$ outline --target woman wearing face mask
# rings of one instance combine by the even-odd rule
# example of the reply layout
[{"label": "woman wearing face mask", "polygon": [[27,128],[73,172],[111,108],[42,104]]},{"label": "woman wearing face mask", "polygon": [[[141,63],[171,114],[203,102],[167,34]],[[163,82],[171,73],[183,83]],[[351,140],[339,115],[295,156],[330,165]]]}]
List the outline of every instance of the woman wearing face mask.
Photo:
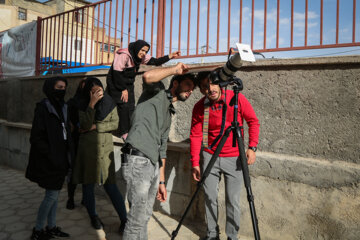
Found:
[{"label": "woman wearing face mask", "polygon": [[[38,240],[49,239],[55,237],[69,237],[69,234],[62,232],[60,227],[56,226],[56,212],[59,193],[62,187],[69,168],[71,159],[70,128],[70,123],[67,112],[67,106],[64,101],[65,92],[67,84],[67,79],[60,77],[55,77],[46,80],[43,86],[43,91],[47,97],[36,105],[30,138],[31,148],[30,147],[29,162],[26,171],[26,176],[29,180],[37,183],[40,187],[45,189],[45,196],[39,208],[37,216],[36,223],[31,236],[31,240]],[[44,231],[46,220],[47,225]]]},{"label": "woman wearing face mask", "polygon": [[136,74],[139,70],[140,64],[154,65],[158,66],[180,55],[180,51],[176,51],[160,58],[154,58],[147,54],[151,46],[145,40],[138,40],[129,44],[128,48],[117,50],[114,59],[113,63],[107,75],[107,91],[116,103],[120,121],[119,120],[118,135],[125,140],[130,128],[130,119],[135,107],[134,84]]},{"label": "woman wearing face mask", "polygon": [[84,201],[86,207],[93,227],[98,230],[103,228],[103,224],[98,216],[95,207],[95,203],[94,188],[96,183],[104,186],[106,192],[110,198],[114,207],[118,214],[121,222],[119,232],[123,231],[126,220],[126,211],[123,198],[116,185],[114,157],[112,135],[111,131],[115,130],[118,125],[118,116],[116,106],[111,97],[104,93],[103,86],[99,79],[90,76],[85,83],[82,96],[80,100],[79,111],[80,134],[76,159],[74,164],[73,175],[73,183],[83,183]]}]

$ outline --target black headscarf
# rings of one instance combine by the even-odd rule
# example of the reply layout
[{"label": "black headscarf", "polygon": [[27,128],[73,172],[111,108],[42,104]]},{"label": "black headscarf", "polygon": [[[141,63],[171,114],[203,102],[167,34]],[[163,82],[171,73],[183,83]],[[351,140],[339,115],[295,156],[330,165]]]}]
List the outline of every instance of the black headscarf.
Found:
[{"label": "black headscarf", "polygon": [[[64,77],[58,76],[56,77],[48,78],[44,83],[43,88],[43,92],[49,100],[50,102],[54,107],[60,118],[64,121],[64,117],[63,114],[62,109],[65,103],[64,99],[65,91],[66,90],[57,90],[54,88],[57,82],[60,81],[66,82],[65,83],[67,87],[67,81]],[[63,92],[62,93],[59,97],[59,92]]]},{"label": "black headscarf", "polygon": [[86,80],[84,79],[80,81],[76,91],[74,95],[69,101],[72,101],[72,105],[73,103],[76,108],[79,108],[79,104],[82,97],[82,92],[85,85],[84,84]]},{"label": "black headscarf", "polygon": [[[101,121],[106,118],[109,113],[116,107],[116,105],[111,97],[104,91],[104,95],[103,98],[98,101],[95,105],[94,109],[96,110],[95,117],[96,120]],[[92,87],[97,86],[99,86],[104,90],[103,86],[101,82],[98,78],[92,77],[88,77],[85,82],[85,85],[82,91],[82,95],[80,100],[79,109],[83,111],[85,111],[89,104],[90,100],[90,94]]]},{"label": "black headscarf", "polygon": [[142,59],[138,58],[138,54],[141,49],[145,46],[148,46],[150,50],[150,46],[146,41],[142,40],[138,40],[134,42],[129,43],[128,50],[132,57],[136,68],[138,68],[141,63]]}]

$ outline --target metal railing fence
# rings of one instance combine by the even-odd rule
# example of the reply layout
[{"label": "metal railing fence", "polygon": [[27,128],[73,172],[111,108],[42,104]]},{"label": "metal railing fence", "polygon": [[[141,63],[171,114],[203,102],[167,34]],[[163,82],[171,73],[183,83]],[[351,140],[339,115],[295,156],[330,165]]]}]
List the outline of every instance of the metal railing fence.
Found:
[{"label": "metal railing fence", "polygon": [[112,63],[116,49],[126,47],[129,43],[138,39],[144,39],[151,44],[150,54],[158,57],[177,50],[182,52],[181,58],[186,58],[227,55],[229,48],[237,42],[248,43],[255,52],[266,52],[360,46],[360,31],[356,31],[360,23],[360,15],[357,6],[359,0],[222,0],[105,0],[45,18],[38,18],[38,23],[36,67],[38,73],[48,70],[89,66],[108,65]]}]

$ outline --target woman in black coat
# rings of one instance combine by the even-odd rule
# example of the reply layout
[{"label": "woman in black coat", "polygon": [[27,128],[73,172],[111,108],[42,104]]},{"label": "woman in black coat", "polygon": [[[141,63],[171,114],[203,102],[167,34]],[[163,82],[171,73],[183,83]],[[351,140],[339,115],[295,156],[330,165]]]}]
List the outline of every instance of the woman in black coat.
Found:
[{"label": "woman in black coat", "polygon": [[[45,196],[39,208],[35,227],[33,229],[31,239],[35,240],[42,239],[49,239],[53,237],[69,237],[69,234],[62,232],[60,227],[56,226],[56,212],[58,200],[58,196],[68,172],[71,160],[70,127],[67,110],[67,106],[64,101],[65,92],[67,84],[67,79],[60,77],[55,77],[46,80],[43,87],[43,91],[47,97],[36,105],[30,138],[31,145],[28,165],[26,171],[26,178],[38,184],[40,187],[45,189]],[[46,230],[43,229],[47,220]]]},{"label": "woman in black coat", "polygon": [[[83,88],[84,88],[86,79],[84,79],[79,82],[79,84],[75,94],[67,103],[68,107],[69,119],[72,125],[72,135],[71,133],[73,146],[74,151],[74,155],[76,156],[79,139],[80,134],[79,121],[79,106]],[[73,184],[71,181],[72,176],[72,169],[68,177],[67,189],[68,191],[68,198],[66,206],[67,209],[71,210],[75,208],[75,206],[74,197],[77,184]],[[84,204],[84,198],[83,196],[81,203]]]}]

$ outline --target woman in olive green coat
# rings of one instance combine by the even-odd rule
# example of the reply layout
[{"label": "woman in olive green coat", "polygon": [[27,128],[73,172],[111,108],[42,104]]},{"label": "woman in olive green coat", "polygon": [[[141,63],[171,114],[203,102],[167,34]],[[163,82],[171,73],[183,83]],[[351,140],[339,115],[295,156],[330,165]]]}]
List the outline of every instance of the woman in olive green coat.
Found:
[{"label": "woman in olive green coat", "polygon": [[103,185],[112,202],[114,207],[118,214],[121,222],[120,230],[123,230],[126,220],[126,210],[123,198],[116,185],[114,157],[112,135],[111,131],[116,130],[118,126],[118,116],[116,106],[111,97],[105,93],[103,86],[100,80],[90,76],[86,81],[83,91],[83,95],[80,101],[79,121],[80,123],[80,135],[77,155],[73,171],[73,183],[80,183],[84,184],[84,202],[91,220],[92,226],[96,229],[100,229],[104,226],[95,210],[95,199],[94,190],[95,184]]}]

